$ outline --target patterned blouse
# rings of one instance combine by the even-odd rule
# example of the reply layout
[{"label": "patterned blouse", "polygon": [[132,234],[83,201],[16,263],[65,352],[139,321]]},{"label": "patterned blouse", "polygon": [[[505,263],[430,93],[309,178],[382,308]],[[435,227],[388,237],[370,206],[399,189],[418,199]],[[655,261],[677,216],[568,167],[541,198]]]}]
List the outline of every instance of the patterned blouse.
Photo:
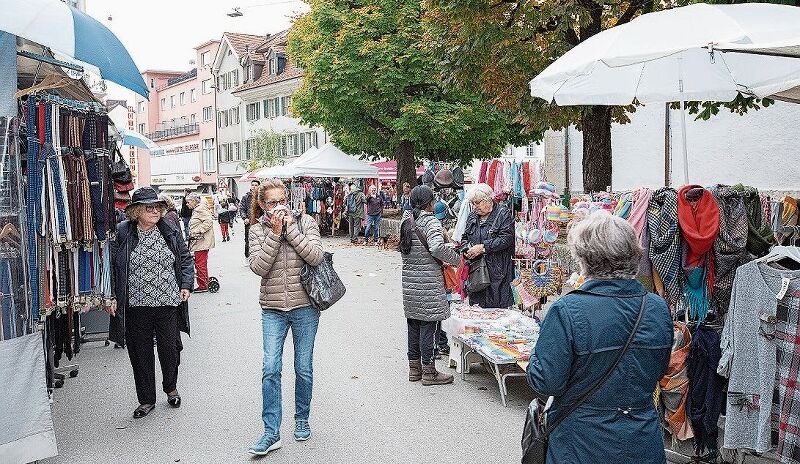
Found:
[{"label": "patterned blouse", "polygon": [[129,281],[129,307],[145,307],[178,306],[181,302],[180,290],[176,278],[174,266],[176,259],[158,228],[157,227],[147,231],[138,230],[139,241],[136,247],[131,251]]}]

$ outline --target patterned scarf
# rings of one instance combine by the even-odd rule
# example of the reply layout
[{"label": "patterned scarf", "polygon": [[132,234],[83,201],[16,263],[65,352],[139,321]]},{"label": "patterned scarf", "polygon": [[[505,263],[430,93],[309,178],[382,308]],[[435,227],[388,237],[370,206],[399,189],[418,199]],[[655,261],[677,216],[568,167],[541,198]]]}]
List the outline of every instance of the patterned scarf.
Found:
[{"label": "patterned scarf", "polygon": [[649,256],[653,266],[653,274],[656,291],[665,298],[670,307],[673,311],[682,296],[682,288],[680,280],[681,256],[681,238],[679,232],[677,212],[678,200],[677,192],[673,188],[665,187],[656,191],[650,200],[647,215],[647,226],[650,238]]},{"label": "patterned scarf", "polygon": [[763,220],[763,211],[760,197],[758,192],[755,188],[736,184],[731,188],[742,194],[743,199],[748,222],[748,229],[747,251],[755,257],[762,257],[768,253],[773,243],[773,232],[769,224]]},{"label": "patterned scarf", "polygon": [[728,311],[736,269],[747,261],[747,254],[746,249],[748,234],[748,225],[744,202],[740,193],[725,185],[717,185],[711,190],[720,208],[720,228],[719,235],[714,244],[715,278],[710,309],[718,315],[718,321],[723,321],[725,315]]},{"label": "patterned scarf", "polygon": [[[710,297],[714,281],[714,255],[712,249],[714,243],[718,236],[720,225],[720,210],[711,192],[696,185],[686,185],[678,192],[678,219],[684,241],[683,266],[686,278],[685,293],[684,300],[688,308],[690,317],[701,322],[706,318],[710,304]],[[699,189],[700,196],[695,200],[687,198],[690,192]]]},{"label": "patterned scarf", "polygon": [[650,247],[650,237],[647,225],[647,213],[650,200],[653,194],[653,190],[646,188],[642,188],[635,191],[633,195],[633,205],[628,220],[633,227],[640,245],[644,251],[639,264],[637,279],[649,292],[654,290],[652,265],[648,251]]},{"label": "patterned scarf", "polygon": [[687,362],[692,338],[689,330],[685,324],[675,321],[674,326],[675,335],[673,349],[666,375],[659,382],[661,392],[660,396],[666,422],[671,433],[679,440],[683,441],[694,437],[690,418],[687,412],[687,400],[689,393],[689,381],[687,367]]}]

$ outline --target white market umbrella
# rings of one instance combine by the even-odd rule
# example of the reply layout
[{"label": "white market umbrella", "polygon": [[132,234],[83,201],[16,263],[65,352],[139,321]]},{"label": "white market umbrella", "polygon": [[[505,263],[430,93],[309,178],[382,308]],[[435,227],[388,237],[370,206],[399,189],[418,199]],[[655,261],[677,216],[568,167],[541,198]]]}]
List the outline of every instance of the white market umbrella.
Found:
[{"label": "white market umbrella", "polygon": [[[740,93],[748,96],[765,97],[800,85],[800,60],[787,56],[733,52],[734,47],[758,48],[760,44],[780,44],[785,47],[800,45],[800,8],[783,5],[749,3],[732,5],[695,4],[640,16],[629,23],[603,31],[570,50],[530,82],[532,95],[560,105],[628,105],[636,101],[644,104],[679,101],[683,110],[683,101],[731,101]],[[688,174],[685,111],[681,111],[685,179],[688,184]]]}]

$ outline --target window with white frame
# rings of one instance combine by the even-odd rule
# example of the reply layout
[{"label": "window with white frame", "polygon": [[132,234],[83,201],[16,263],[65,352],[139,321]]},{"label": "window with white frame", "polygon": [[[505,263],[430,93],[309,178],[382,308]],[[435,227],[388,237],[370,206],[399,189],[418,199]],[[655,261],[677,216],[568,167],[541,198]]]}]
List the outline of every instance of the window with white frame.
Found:
[{"label": "window with white frame", "polygon": [[233,80],[232,87],[238,87],[239,85],[239,69],[232,71],[232,76]]},{"label": "window with white frame", "polygon": [[217,114],[217,126],[218,128],[222,128],[223,127],[222,123],[223,125],[222,111],[218,111]]},{"label": "window with white frame", "polygon": [[210,51],[206,51],[202,53],[201,52],[201,56],[200,63],[201,61],[201,66],[205,66],[209,64],[210,64]]},{"label": "window with white frame", "polygon": [[161,110],[167,109],[166,108],[166,98],[161,98],[160,101],[160,106]]},{"label": "window with white frame", "polygon": [[216,158],[215,153],[214,138],[208,139],[203,139],[202,144],[202,150],[203,172],[212,172],[216,170]]},{"label": "window with white frame", "polygon": [[196,113],[195,115],[194,113],[190,115],[190,119],[189,120],[190,124],[195,124],[197,122],[196,119]]},{"label": "window with white frame", "polygon": [[170,97],[170,106],[171,108],[175,108],[176,104],[175,96],[173,95],[171,96]]},{"label": "window with white frame", "polygon": [[226,162],[228,161],[227,156],[227,145],[225,144],[219,144],[218,149],[218,161],[221,162]]},{"label": "window with white frame", "polygon": [[201,89],[203,94],[207,94],[211,93],[212,89],[211,90],[212,83],[212,79],[207,79],[202,81],[202,89]]},{"label": "window with white frame", "polygon": [[140,123],[138,126],[138,131],[140,134],[144,134],[145,132],[145,123]]},{"label": "window with white frame", "polygon": [[282,116],[286,116],[288,112],[288,98],[286,97],[280,97],[280,115]]},{"label": "window with white frame", "polygon": [[236,107],[235,107],[230,110],[232,115],[232,124],[236,124],[236,125],[240,124],[240,111],[238,106]]},{"label": "window with white frame", "polygon": [[286,97],[286,110],[285,115],[289,117],[292,117],[291,107],[292,101],[292,96],[290,95]]},{"label": "window with white frame", "polygon": [[211,121],[213,117],[213,110],[212,106],[208,106],[203,108],[203,121],[206,122]]},{"label": "window with white frame", "polygon": [[191,102],[196,102],[197,100],[196,89],[192,88],[194,89],[190,89],[190,98]]},{"label": "window with white frame", "polygon": [[254,121],[260,119],[260,103],[251,103],[246,105],[246,117],[247,121]]},{"label": "window with white frame", "polygon": [[179,102],[181,106],[185,105],[186,102],[185,97],[185,92],[181,92],[179,95]]},{"label": "window with white frame", "polygon": [[138,103],[138,112],[140,113],[144,113],[146,108],[145,102],[143,101],[142,101]]},{"label": "window with white frame", "polygon": [[241,159],[240,142],[235,142],[231,144],[232,154],[232,158],[237,161],[240,161]]},{"label": "window with white frame", "polygon": [[535,157],[537,154],[537,147],[536,143],[532,142],[526,146],[526,155],[529,157]]}]

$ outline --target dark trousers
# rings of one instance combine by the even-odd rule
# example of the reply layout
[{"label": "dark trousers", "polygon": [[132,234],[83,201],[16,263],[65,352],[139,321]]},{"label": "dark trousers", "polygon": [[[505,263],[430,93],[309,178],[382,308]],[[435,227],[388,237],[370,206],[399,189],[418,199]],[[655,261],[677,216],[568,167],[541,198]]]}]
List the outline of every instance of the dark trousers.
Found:
[{"label": "dark trousers", "polygon": [[244,228],[244,236],[245,250],[244,248],[245,257],[249,257],[249,235],[250,225],[245,223]]},{"label": "dark trousers", "polygon": [[189,238],[189,223],[191,218],[189,217],[183,217],[182,220],[183,226],[184,238],[187,242]]},{"label": "dark trousers", "polygon": [[433,363],[434,359],[435,339],[438,322],[434,321],[423,321],[412,319],[407,319],[408,333],[408,360],[414,360],[421,359],[422,363],[427,365]]},{"label": "dark trousers", "polygon": [[436,344],[438,348],[443,348],[449,346],[449,341],[447,333],[441,328],[441,322],[437,323]]},{"label": "dark trousers", "polygon": [[163,391],[168,394],[176,389],[177,378],[180,361],[177,307],[130,307],[126,313],[126,340],[134,377],[138,400],[140,404],[155,404],[156,400],[154,355],[153,344],[153,333],[155,332],[157,340],[157,350],[163,378]]},{"label": "dark trousers", "polygon": [[348,217],[350,233],[350,237],[351,241],[355,242],[360,234],[361,228],[362,218]]}]

